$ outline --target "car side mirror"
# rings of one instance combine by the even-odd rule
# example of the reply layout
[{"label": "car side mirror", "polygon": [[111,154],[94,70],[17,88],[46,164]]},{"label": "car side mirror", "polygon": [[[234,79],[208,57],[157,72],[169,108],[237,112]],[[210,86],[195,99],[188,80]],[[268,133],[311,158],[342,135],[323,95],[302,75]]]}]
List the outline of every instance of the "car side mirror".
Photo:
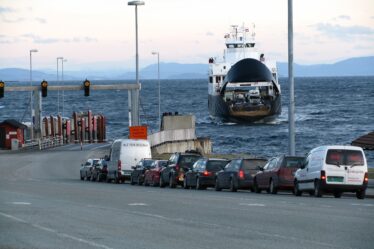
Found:
[{"label": "car side mirror", "polygon": [[301,164],[300,169],[305,169],[306,165],[307,164]]},{"label": "car side mirror", "polygon": [[264,168],[258,165],[256,168],[257,168],[257,170],[263,171],[264,169]]}]

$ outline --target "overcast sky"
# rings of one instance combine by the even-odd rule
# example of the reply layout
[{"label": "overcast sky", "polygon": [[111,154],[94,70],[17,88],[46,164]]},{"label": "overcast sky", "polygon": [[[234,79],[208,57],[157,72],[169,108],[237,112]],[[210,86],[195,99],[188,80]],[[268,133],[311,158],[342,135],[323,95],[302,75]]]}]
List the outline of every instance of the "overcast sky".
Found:
[{"label": "overcast sky", "polygon": [[[128,6],[125,0],[0,0],[0,68],[11,67],[29,68],[29,50],[35,48],[40,52],[33,54],[33,67],[37,69],[56,68],[56,57],[63,56],[69,61],[65,64],[66,70],[92,69],[101,70],[114,69],[135,70],[135,12],[133,6]],[[287,61],[287,0],[146,0],[145,5],[138,7],[140,67],[157,62],[157,58],[151,55],[151,51],[159,51],[161,62],[206,63],[209,57],[222,55],[224,47],[224,35],[232,24],[245,24],[250,27],[255,22],[258,50],[278,61]],[[294,0],[294,57],[296,63],[305,64],[330,63],[352,57],[374,55],[374,0]]]}]

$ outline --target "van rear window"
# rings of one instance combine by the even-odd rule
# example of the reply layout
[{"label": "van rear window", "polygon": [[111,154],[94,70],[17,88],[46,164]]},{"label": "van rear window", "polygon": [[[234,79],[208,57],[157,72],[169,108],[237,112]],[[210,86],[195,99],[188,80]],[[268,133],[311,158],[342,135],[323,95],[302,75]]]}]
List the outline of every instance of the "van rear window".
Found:
[{"label": "van rear window", "polygon": [[364,165],[364,159],[363,155],[361,151],[351,150],[328,150],[327,154],[326,161],[327,164],[340,165],[346,165],[350,166],[351,165],[355,166]]}]

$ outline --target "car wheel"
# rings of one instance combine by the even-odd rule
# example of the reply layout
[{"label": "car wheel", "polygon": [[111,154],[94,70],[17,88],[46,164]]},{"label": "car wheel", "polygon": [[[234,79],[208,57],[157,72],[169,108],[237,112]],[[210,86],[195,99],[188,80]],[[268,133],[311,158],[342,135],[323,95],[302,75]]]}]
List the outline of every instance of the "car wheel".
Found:
[{"label": "car wheel", "polygon": [[299,186],[299,185],[298,181],[295,181],[294,186],[294,192],[295,196],[301,196],[302,195],[302,191],[300,191]]},{"label": "car wheel", "polygon": [[215,191],[221,191],[222,189],[221,187],[220,189],[219,182],[218,177],[217,179],[216,177],[215,184]]},{"label": "car wheel", "polygon": [[202,190],[203,189],[203,185],[202,187],[199,176],[196,180],[196,189],[198,190]]},{"label": "car wheel", "polygon": [[176,185],[175,180],[173,176],[174,175],[170,175],[169,180],[169,187],[172,188],[176,188]]},{"label": "car wheel", "polygon": [[342,194],[342,192],[334,192],[333,194],[335,198],[341,198]]},{"label": "car wheel", "polygon": [[159,187],[162,188],[166,187],[165,186],[164,180],[163,179],[161,174],[160,176],[159,183]]},{"label": "car wheel", "polygon": [[261,193],[261,189],[259,187],[256,179],[254,179],[254,185],[253,189],[254,187],[254,192],[257,193]]},{"label": "car wheel", "polygon": [[144,186],[149,186],[150,185],[147,179],[144,179]]},{"label": "car wheel", "polygon": [[356,197],[359,199],[364,199],[366,194],[366,191],[364,190],[360,190],[356,192]]},{"label": "car wheel", "polygon": [[140,176],[138,176],[137,185],[141,186],[142,184],[143,186],[143,183],[140,178]]},{"label": "car wheel", "polygon": [[269,188],[269,192],[272,194],[277,194],[277,189],[274,185],[274,183],[272,179],[270,181]]},{"label": "car wheel", "polygon": [[314,185],[314,193],[315,197],[319,197],[319,198],[323,196],[322,191],[320,186],[320,182],[319,180],[315,180]]},{"label": "car wheel", "polygon": [[185,177],[183,181],[183,188],[185,189],[189,189],[189,186],[187,184],[187,178]]},{"label": "car wheel", "polygon": [[130,177],[130,183],[131,185],[135,185],[135,182],[132,175]]},{"label": "car wheel", "polygon": [[229,190],[232,192],[236,192],[237,190],[237,189],[234,183],[234,179],[232,177],[230,181],[230,186]]}]

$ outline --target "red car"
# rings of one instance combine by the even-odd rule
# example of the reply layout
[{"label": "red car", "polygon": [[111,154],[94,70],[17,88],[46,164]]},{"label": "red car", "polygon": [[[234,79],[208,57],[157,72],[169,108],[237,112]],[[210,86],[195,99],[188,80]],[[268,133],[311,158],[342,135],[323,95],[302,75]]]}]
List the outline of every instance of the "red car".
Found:
[{"label": "red car", "polygon": [[163,167],[166,167],[167,163],[167,160],[155,160],[151,166],[150,165],[150,169],[145,171],[144,176],[144,185],[147,186],[151,185],[152,186],[158,186],[160,177],[160,172]]},{"label": "red car", "polygon": [[300,168],[304,161],[304,157],[288,156],[281,156],[279,157],[271,158],[265,166],[255,175],[254,180],[254,191],[259,194],[262,190],[266,190],[269,193],[276,194],[278,190],[289,190],[293,191],[294,187],[294,174],[297,169]]}]

